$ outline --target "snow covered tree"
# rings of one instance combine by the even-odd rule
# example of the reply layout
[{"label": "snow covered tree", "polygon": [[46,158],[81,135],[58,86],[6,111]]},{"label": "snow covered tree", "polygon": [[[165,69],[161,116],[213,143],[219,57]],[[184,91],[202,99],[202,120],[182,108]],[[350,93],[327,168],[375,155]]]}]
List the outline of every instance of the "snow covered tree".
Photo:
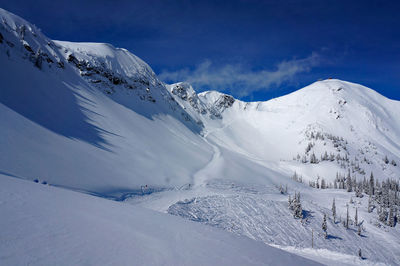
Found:
[{"label": "snow covered tree", "polygon": [[321,181],[321,189],[326,189],[326,182],[324,178],[322,178]]},{"label": "snow covered tree", "polygon": [[379,220],[384,223],[386,223],[388,214],[386,208],[380,207],[379,216]]},{"label": "snow covered tree", "polygon": [[295,197],[293,201],[293,215],[295,218],[299,218],[301,219],[303,218],[301,202],[300,201],[300,192],[295,194]]},{"label": "snow covered tree", "polygon": [[362,198],[363,197],[362,190],[362,183],[360,182],[361,183],[357,183],[359,184],[355,187],[356,197]]},{"label": "snow covered tree", "polygon": [[324,214],[322,226],[322,230],[324,231],[324,237],[327,238],[327,225],[326,214]]},{"label": "snow covered tree", "polygon": [[368,212],[371,213],[374,208],[372,204],[372,200],[370,195],[368,198]]},{"label": "snow covered tree", "polygon": [[290,210],[293,210],[293,202],[291,198],[291,195],[289,195],[288,200],[288,206]]},{"label": "snow covered tree", "polygon": [[388,158],[386,154],[384,160],[385,164],[388,164],[389,163],[389,159]]},{"label": "snow covered tree", "polygon": [[284,191],[281,183],[280,186],[279,190],[281,194],[284,194]]},{"label": "snow covered tree", "polygon": [[356,208],[355,217],[355,225],[358,226],[358,208]]},{"label": "snow covered tree", "polygon": [[317,160],[316,156],[314,152],[310,157],[310,163],[313,164],[317,164],[318,162],[318,158]]},{"label": "snow covered tree", "polygon": [[398,211],[396,217],[395,224],[400,221],[400,211]]},{"label": "snow covered tree", "polygon": [[387,222],[388,226],[393,227],[395,226],[395,216],[393,207],[391,207],[389,211],[389,216]]},{"label": "snow covered tree", "polygon": [[369,184],[369,194],[370,196],[375,194],[374,179],[373,172],[371,172]]},{"label": "snow covered tree", "polygon": [[311,149],[312,149],[313,145],[310,141],[307,146],[305,151],[306,153],[307,155],[308,153]]},{"label": "snow covered tree", "polygon": [[336,219],[336,211],[335,198],[333,199],[332,208],[332,215],[334,219],[334,222],[337,222],[335,221]]},{"label": "snow covered tree", "polygon": [[348,171],[348,174],[346,178],[346,186],[347,192],[352,192],[352,182],[350,174],[350,168]]},{"label": "snow covered tree", "polygon": [[345,225],[346,229],[350,228],[349,227],[349,219],[350,221],[349,215],[349,211],[348,204],[345,206],[347,207],[347,211]]},{"label": "snow covered tree", "polygon": [[323,156],[322,157],[323,162],[324,161],[328,160],[329,156],[328,158],[328,155],[326,150]]}]

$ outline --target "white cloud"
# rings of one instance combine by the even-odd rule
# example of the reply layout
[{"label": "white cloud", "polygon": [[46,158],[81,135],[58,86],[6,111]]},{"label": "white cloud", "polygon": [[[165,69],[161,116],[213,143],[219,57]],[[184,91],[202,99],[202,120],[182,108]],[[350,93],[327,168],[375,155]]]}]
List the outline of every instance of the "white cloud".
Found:
[{"label": "white cloud", "polygon": [[281,62],[276,66],[274,70],[265,70],[253,71],[239,64],[230,64],[222,66],[216,66],[208,59],[193,69],[186,68],[176,71],[162,71],[159,77],[166,82],[174,82],[185,81],[190,83],[196,88],[220,90],[228,91],[236,96],[241,97],[247,96],[254,92],[268,89],[272,86],[278,86],[293,79],[297,74],[309,71],[312,67],[317,65],[320,61],[320,56],[316,53],[312,53],[310,56],[302,59],[295,59]]}]

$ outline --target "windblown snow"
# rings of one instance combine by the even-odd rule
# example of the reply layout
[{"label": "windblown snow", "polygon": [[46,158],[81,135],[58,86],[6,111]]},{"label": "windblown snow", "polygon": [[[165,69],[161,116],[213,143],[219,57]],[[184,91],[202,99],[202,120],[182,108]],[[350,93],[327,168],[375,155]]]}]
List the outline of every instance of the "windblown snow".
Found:
[{"label": "windblown snow", "polygon": [[[389,99],[362,85],[334,79],[319,81],[288,95],[264,102],[244,102],[217,91],[196,92],[190,84],[183,82],[169,85],[162,82],[147,64],[127,50],[100,43],[77,43],[51,40],[32,24],[0,8],[0,207],[1,213],[0,260],[6,264],[52,265],[57,264],[164,264],[267,265],[358,264],[398,264],[400,260],[400,116],[400,102]],[[322,229],[324,213],[327,217],[327,232]],[[294,217],[300,204],[301,217]],[[333,198],[336,205],[336,216],[332,211]]]}]

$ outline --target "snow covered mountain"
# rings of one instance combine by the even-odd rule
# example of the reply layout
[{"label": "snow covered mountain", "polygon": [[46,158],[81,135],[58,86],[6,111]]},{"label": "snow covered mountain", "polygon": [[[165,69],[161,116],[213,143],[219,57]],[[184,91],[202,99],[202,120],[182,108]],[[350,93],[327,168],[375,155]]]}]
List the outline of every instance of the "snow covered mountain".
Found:
[{"label": "snow covered mountain", "polygon": [[[114,205],[98,199],[57,189],[10,179],[6,176],[48,184],[136,205],[133,209],[147,223],[153,216],[170,224],[176,221],[166,214],[158,216],[142,207],[179,216],[235,233],[245,243],[248,237],[326,264],[395,263],[400,260],[400,254],[394,251],[400,247],[400,226],[389,226],[378,217],[378,197],[375,210],[371,212],[367,197],[370,172],[380,182],[391,179],[390,193],[399,196],[400,160],[400,102],[391,100],[364,86],[334,79],[316,82],[291,94],[264,102],[244,102],[217,91],[197,93],[189,83],[164,84],[147,64],[125,49],[116,48],[109,44],[54,41],[46,37],[35,26],[0,8],[0,176],[3,188],[9,188],[11,195],[32,190],[32,199],[24,198],[26,202],[33,200],[40,205],[51,197],[60,197],[53,208],[61,208],[63,200],[91,202],[105,212]],[[358,210],[359,220],[352,228],[345,228],[334,219],[328,218],[329,238],[322,238],[321,225],[323,214],[331,213],[332,198],[336,200],[339,215],[345,218],[345,209],[355,190],[365,197],[350,202],[350,212]],[[303,219],[294,219],[287,202],[288,196],[300,191],[302,195]],[[28,226],[21,215],[24,206],[15,206],[19,211],[14,212],[8,207],[7,213],[11,218],[3,223],[3,228],[13,228],[9,222],[15,217],[16,225]],[[292,260],[309,265],[310,262],[284,252],[288,259],[280,262],[293,265]],[[252,265],[261,262],[276,264],[257,253]],[[117,207],[115,217],[127,218],[124,213],[129,207]],[[50,216],[54,214],[44,207],[37,207],[36,211]],[[127,226],[116,219],[109,222],[109,226]],[[56,264],[56,260],[37,260],[37,264]],[[311,232],[315,232],[315,249],[310,248]],[[182,219],[176,224],[183,223],[192,231],[192,223]],[[365,260],[359,260],[355,255],[362,248]],[[160,256],[171,264],[175,261],[170,256]],[[77,228],[75,223],[66,223],[67,228]],[[175,263],[188,263],[185,256]],[[104,219],[94,211],[93,219]],[[356,234],[357,228],[362,228],[362,237]],[[64,212],[76,216],[68,207]],[[384,181],[376,187],[383,191]],[[38,224],[41,220],[35,218],[31,223]],[[7,206],[14,203],[3,198]],[[124,250],[121,263],[127,259]],[[247,254],[236,263],[248,259]],[[204,245],[195,241],[189,245]],[[6,256],[16,251],[8,249]],[[349,179],[351,194],[347,191]],[[226,249],[241,247],[244,243]],[[14,238],[10,232],[9,241]]]},{"label": "snow covered mountain", "polygon": [[[43,36],[38,29],[25,21],[7,12],[2,9],[0,29],[1,36],[0,53],[2,87],[0,92],[2,120],[1,127],[1,149],[7,153],[1,153],[1,171],[28,179],[39,178],[53,184],[103,193],[111,194],[115,191],[127,190],[131,191],[145,184],[162,187],[178,185],[189,181],[190,173],[205,164],[211,155],[211,149],[205,145],[199,134],[202,128],[176,103],[148,65],[124,49],[118,49],[106,44],[75,44],[63,42],[54,42]],[[194,159],[187,162],[186,158]]]},{"label": "snow covered mountain", "polygon": [[[265,102],[243,102],[226,95],[216,92],[204,92],[197,95],[189,85],[174,84],[170,89],[181,106],[187,110],[192,110],[191,114],[206,125],[206,130],[212,131],[213,138],[218,139],[218,143],[228,149],[235,149],[264,161],[274,162],[283,171],[290,169],[298,172],[308,180],[316,180],[318,175],[332,183],[338,173],[346,174],[348,169],[354,174],[362,178],[372,171],[381,179],[390,178],[398,178],[400,174],[400,168],[396,165],[400,155],[400,120],[398,115],[400,111],[400,103],[389,99],[364,86],[339,80],[326,80],[316,82],[307,87],[288,95]],[[311,157],[314,153],[317,160],[310,168]],[[215,118],[221,119],[215,124]],[[386,157],[390,162],[384,162]],[[173,91],[180,91],[179,95]]]}]

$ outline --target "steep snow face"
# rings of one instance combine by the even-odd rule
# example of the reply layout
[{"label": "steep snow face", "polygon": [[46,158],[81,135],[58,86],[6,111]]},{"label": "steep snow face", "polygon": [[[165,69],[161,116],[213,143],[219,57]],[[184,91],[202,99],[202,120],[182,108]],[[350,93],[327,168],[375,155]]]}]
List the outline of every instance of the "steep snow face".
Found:
[{"label": "steep snow face", "polygon": [[0,10],[0,32],[1,36],[0,51],[0,77],[2,84],[0,92],[1,121],[0,126],[0,171],[26,179],[39,179],[57,185],[104,194],[117,194],[126,191],[140,191],[140,187],[146,184],[163,189],[190,182],[192,173],[207,163],[212,154],[212,148],[207,145],[199,134],[203,128],[193,120],[188,113],[177,104],[168,90],[155,76],[153,71],[142,61],[125,50],[102,44],[77,44],[51,41],[29,23],[3,10]]}]

